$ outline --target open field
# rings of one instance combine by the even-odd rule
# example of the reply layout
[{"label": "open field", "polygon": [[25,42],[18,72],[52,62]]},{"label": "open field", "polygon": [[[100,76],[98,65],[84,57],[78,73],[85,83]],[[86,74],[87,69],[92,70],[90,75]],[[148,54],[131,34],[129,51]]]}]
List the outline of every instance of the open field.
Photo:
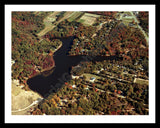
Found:
[{"label": "open field", "polygon": [[42,30],[37,34],[39,37],[44,36],[47,32],[51,31],[55,26],[56,28],[56,25],[60,23],[62,21],[70,17],[73,12],[71,11],[65,12],[63,17],[59,20],[57,21],[53,24],[51,23],[55,21],[57,17],[55,16],[58,15],[60,12],[61,14],[61,11],[57,11],[52,13],[44,19],[45,28]]},{"label": "open field", "polygon": [[34,104],[32,103],[35,101],[39,98],[42,98],[39,94],[33,91],[26,91],[23,89],[22,89],[18,86],[16,85],[19,85],[19,82],[15,82],[13,79],[12,84],[12,108],[11,107],[12,111],[12,115],[22,115],[27,114],[27,111],[32,107],[33,107]]},{"label": "open field", "polygon": [[86,25],[91,25],[97,20],[95,19],[101,16],[99,15],[93,14],[87,13],[86,13],[77,21],[80,22]]},{"label": "open field", "polygon": [[[61,13],[61,11],[56,11],[52,13],[46,17],[43,21],[45,25],[45,28],[38,33],[37,36],[41,37],[45,35],[45,34],[53,29],[58,24],[62,21],[66,19],[67,19],[71,22],[77,20],[79,22],[83,23],[85,25],[91,25],[97,20],[95,19],[101,16],[99,15],[93,14],[81,12],[76,11],[72,12],[74,11],[69,11],[65,12],[63,17],[60,20],[56,21],[57,17],[57,15]],[[54,21],[54,25],[53,23]]]},{"label": "open field", "polygon": [[80,18],[84,13],[85,12],[78,12],[76,11],[72,13],[68,19],[70,22],[71,22]]},{"label": "open field", "polygon": [[56,15],[60,13],[60,11],[57,11],[50,14],[50,15],[46,17],[43,21],[45,25],[45,28],[38,33],[37,35],[40,37],[46,34],[47,32],[52,30],[52,29],[56,26],[51,23],[54,22],[56,19]]}]

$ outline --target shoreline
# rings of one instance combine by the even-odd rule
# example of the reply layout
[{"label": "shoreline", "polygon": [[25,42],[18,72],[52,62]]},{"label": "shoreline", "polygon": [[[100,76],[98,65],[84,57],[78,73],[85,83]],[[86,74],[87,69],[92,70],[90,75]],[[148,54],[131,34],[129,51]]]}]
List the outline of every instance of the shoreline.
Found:
[{"label": "shoreline", "polygon": [[[34,77],[42,74],[43,76],[43,72],[45,75],[45,72],[50,71],[56,67],[55,65],[54,56],[55,52],[56,52],[63,46],[63,42],[61,42],[59,46],[53,51],[52,51],[46,55],[47,58],[47,56],[51,57],[49,61],[50,61],[52,66],[46,67],[48,68],[41,69],[41,71],[39,70],[37,70],[35,74],[27,77],[25,77],[25,81],[27,82],[22,82],[21,84],[19,79],[16,79],[19,82],[13,86],[17,86],[15,87],[19,89],[17,91],[14,90],[12,94],[12,97],[15,97],[14,99],[18,99],[16,97],[17,96],[13,94],[16,93],[17,93],[17,95],[20,99],[20,95],[22,95],[24,92],[24,95],[28,95],[28,97],[21,96],[24,98],[23,99],[23,100],[19,100],[19,103],[18,101],[14,103],[17,103],[19,104],[18,107],[19,105],[18,109],[11,109],[13,110],[12,115],[26,115],[28,110],[32,107],[34,110],[35,106],[32,106],[32,105],[26,109],[22,111],[18,111],[22,109],[20,106],[24,107],[23,106],[25,105],[22,105],[25,99],[25,101],[27,104],[30,96],[31,99],[31,96],[34,100],[33,99],[33,103],[35,99],[36,101],[37,100],[36,97],[43,98],[44,98],[43,96],[36,91],[34,91],[31,89],[30,88],[28,84],[27,83],[28,80]],[[12,107],[14,108],[18,106],[17,105],[16,104]],[[12,79],[12,83],[15,80],[15,79]],[[20,94],[18,93],[16,92],[19,90]],[[18,112],[13,112],[16,110]]]},{"label": "shoreline", "polygon": [[[34,75],[31,75],[27,77],[25,77],[24,81],[26,82],[19,83],[18,86],[23,86],[23,88],[22,89],[26,91],[34,91],[32,90],[31,90],[28,84],[27,83],[28,80],[32,78],[42,74],[43,76],[43,72],[45,74],[44,72],[50,71],[54,69],[56,66],[55,67],[55,62],[53,57],[55,52],[57,51],[62,47],[63,43],[61,43],[58,47],[58,48],[53,51],[52,50],[49,54],[48,52],[48,56],[52,57],[51,58],[50,60],[52,64],[53,65],[46,68],[40,70],[42,71],[39,70],[38,69]],[[21,80],[17,79],[15,79],[19,81]],[[46,75],[44,76],[49,76],[47,75]],[[14,80],[13,78],[12,82]],[[37,93],[36,90],[35,93]],[[42,97],[40,94],[39,95]]]},{"label": "shoreline", "polygon": [[51,51],[53,52],[48,55],[51,56],[52,66],[48,67],[44,69],[41,69],[43,70],[39,72],[42,73],[49,70],[53,69],[55,66],[56,68],[54,58],[53,57],[55,52],[57,51],[62,47],[62,43],[58,46],[58,48],[54,50],[56,51]]},{"label": "shoreline", "polygon": [[[58,48],[54,50],[56,51],[52,51],[52,52],[48,54],[51,58],[52,66],[45,68],[40,71],[39,71],[34,75],[29,77],[29,79],[38,75],[46,71],[53,69],[55,66],[56,68],[54,58],[53,57],[55,52],[59,50],[62,46],[62,42],[58,47]],[[28,79],[27,78],[27,80],[28,80]]]}]

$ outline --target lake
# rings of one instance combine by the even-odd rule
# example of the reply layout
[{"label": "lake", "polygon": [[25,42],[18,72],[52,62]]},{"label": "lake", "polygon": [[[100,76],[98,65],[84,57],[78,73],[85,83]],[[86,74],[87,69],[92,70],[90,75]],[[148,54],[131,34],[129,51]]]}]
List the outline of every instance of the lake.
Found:
[{"label": "lake", "polygon": [[68,38],[64,38],[60,39],[63,43],[62,47],[57,51],[55,52],[53,57],[55,62],[55,66],[52,73],[48,76],[43,75],[43,73],[27,80],[27,84],[28,84],[30,89],[37,92],[45,98],[46,97],[50,94],[57,91],[57,89],[61,88],[63,84],[67,81],[71,79],[70,71],[72,66],[76,66],[77,65],[82,61],[102,61],[106,59],[106,60],[110,59],[114,59],[116,58],[115,56],[111,57],[99,56],[94,57],[88,56],[68,56],[67,54],[70,49],[71,46],[73,41],[74,37],[66,37]]}]

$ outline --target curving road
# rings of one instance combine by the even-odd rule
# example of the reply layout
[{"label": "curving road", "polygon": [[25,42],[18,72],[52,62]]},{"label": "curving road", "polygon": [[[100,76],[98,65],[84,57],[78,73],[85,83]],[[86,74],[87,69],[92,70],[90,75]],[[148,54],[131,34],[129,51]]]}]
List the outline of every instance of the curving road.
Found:
[{"label": "curving road", "polygon": [[26,107],[22,109],[14,110],[15,111],[12,110],[11,112],[18,112],[23,111],[33,106],[34,105],[38,104],[42,99],[43,101],[43,98],[39,99],[41,100],[37,100],[33,102],[33,103]]},{"label": "curving road", "polygon": [[140,29],[143,34],[145,38],[147,43],[149,44],[149,39],[146,33],[143,29],[139,24],[140,23],[137,19],[137,18],[133,13],[131,10],[130,13],[134,19],[134,20],[137,24],[138,28]]}]

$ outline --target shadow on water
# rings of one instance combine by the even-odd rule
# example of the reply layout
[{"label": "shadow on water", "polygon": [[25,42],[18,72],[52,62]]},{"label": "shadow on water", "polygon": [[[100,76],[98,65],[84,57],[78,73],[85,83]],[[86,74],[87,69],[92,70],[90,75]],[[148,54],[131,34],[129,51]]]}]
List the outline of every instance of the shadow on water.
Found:
[{"label": "shadow on water", "polygon": [[30,89],[37,92],[45,98],[46,97],[50,95],[51,93],[56,92],[63,86],[65,82],[70,80],[71,79],[70,70],[71,72],[71,67],[74,66],[78,65],[81,61],[95,61],[112,60],[117,58],[115,57],[107,57],[97,56],[93,58],[94,57],[82,56],[68,56],[67,53],[73,41],[74,37],[69,37],[65,38],[60,39],[63,43],[62,47],[56,52],[55,53],[53,57],[55,62],[56,67],[54,68],[52,69],[54,70],[49,71],[50,75],[45,75],[48,73],[43,73],[32,78],[28,79],[27,84],[28,84]]}]

